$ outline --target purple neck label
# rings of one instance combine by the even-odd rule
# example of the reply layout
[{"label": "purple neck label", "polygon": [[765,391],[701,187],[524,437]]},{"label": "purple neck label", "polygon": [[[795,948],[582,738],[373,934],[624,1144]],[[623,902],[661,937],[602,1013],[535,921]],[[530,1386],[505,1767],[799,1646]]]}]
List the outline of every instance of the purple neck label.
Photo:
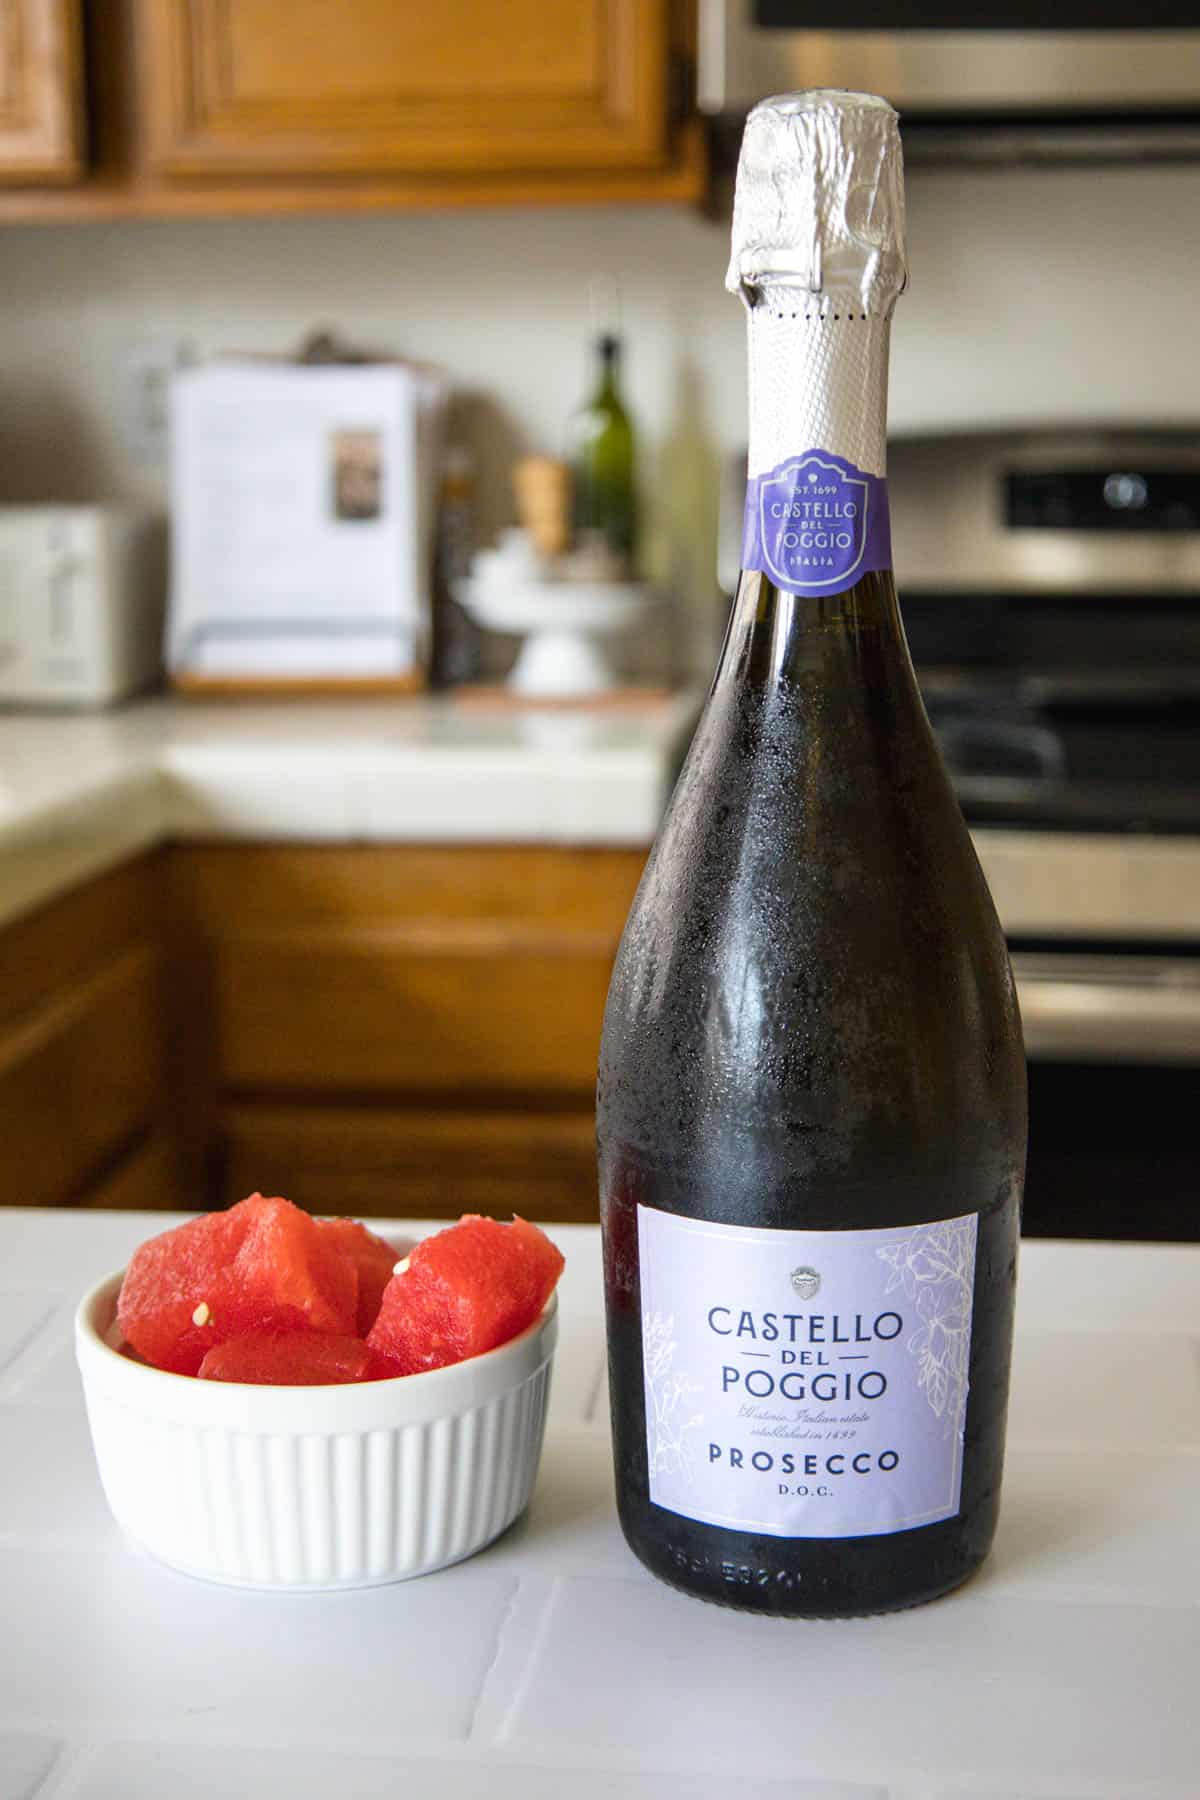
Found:
[{"label": "purple neck label", "polygon": [[860,471],[852,462],[824,450],[807,450],[748,482],[742,564],[745,569],[763,572],[778,586],[797,595],[834,594],[850,589],[865,573],[891,568],[890,527],[886,479]]}]

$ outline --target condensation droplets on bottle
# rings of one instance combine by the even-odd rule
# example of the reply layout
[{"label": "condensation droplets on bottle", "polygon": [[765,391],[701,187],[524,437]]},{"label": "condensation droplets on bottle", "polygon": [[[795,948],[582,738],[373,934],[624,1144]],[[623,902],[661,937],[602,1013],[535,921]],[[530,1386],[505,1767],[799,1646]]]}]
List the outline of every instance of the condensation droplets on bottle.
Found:
[{"label": "condensation droplets on bottle", "polygon": [[729,283],[748,311],[751,413],[743,573],[712,691],[629,918],[611,985],[601,1053],[598,1124],[615,1463],[620,1520],[632,1550],[660,1577],[706,1599],[775,1614],[842,1616],[906,1607],[956,1587],[988,1553],[999,1503],[1025,1138],[1025,1080],[1019,1021],[1004,939],[916,687],[892,580],[885,451],[887,355],[892,308],[906,281],[902,169],[895,113],[873,96],[820,91],[764,101],[748,120],[739,169]]}]

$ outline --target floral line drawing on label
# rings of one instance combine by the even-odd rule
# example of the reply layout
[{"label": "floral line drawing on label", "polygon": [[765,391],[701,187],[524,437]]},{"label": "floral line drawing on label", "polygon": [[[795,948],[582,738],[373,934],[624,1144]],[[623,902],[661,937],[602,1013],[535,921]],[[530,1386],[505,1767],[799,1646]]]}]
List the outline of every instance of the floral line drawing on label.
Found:
[{"label": "floral line drawing on label", "polygon": [[674,1333],[674,1318],[655,1313],[644,1316],[643,1333],[646,1390],[651,1403],[648,1415],[650,1463],[652,1473],[691,1475],[694,1465],[689,1438],[702,1424],[702,1414],[696,1413],[683,1420],[678,1415],[687,1398],[700,1392],[700,1386],[672,1368],[677,1348]]},{"label": "floral line drawing on label", "polygon": [[900,1289],[914,1302],[921,1322],[906,1341],[909,1353],[917,1359],[919,1385],[935,1415],[944,1420],[945,1433],[963,1429],[969,1373],[969,1357],[975,1239],[975,1219],[958,1219],[916,1229],[902,1242],[878,1248],[876,1253],[891,1269],[884,1295]]}]

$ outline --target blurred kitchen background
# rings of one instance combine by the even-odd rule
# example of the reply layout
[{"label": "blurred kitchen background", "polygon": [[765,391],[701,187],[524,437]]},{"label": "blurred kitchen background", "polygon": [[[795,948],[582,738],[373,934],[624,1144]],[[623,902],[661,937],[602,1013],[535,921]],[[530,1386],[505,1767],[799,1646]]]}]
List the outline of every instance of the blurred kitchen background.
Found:
[{"label": "blurred kitchen background", "polygon": [[889,95],[905,121],[911,282],[893,332],[891,470],[898,579],[918,671],[1014,949],[1031,1059],[1029,1232],[1195,1239],[1200,1165],[1192,1124],[1200,1053],[1200,36],[1164,8],[1059,7],[1053,33],[1019,0],[976,9],[754,0],[453,0],[431,10],[358,0],[4,0],[0,15],[0,1202],[197,1207],[263,1188],[322,1211],[421,1216],[512,1209],[543,1219],[594,1218],[591,1094],[603,996],[623,917],[700,705],[735,581],[745,425],[743,314],[725,290],[731,171],[745,110],[762,93],[806,85],[864,86]]}]

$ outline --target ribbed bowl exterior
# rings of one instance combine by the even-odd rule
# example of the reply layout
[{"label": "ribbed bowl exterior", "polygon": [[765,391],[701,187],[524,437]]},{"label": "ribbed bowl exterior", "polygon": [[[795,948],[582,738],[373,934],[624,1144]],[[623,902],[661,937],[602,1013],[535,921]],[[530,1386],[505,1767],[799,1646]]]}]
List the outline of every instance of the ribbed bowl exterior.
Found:
[{"label": "ribbed bowl exterior", "polygon": [[153,1555],[185,1573],[235,1585],[304,1591],[382,1584],[425,1574],[471,1555],[497,1537],[525,1508],[532,1492],[543,1439],[556,1325],[554,1308],[515,1343],[453,1368],[393,1381],[320,1388],[256,1388],[167,1375],[122,1358],[106,1341],[120,1277],[115,1277],[83,1301],[77,1324],[77,1348],[98,1468],[111,1509],[126,1533]]}]

